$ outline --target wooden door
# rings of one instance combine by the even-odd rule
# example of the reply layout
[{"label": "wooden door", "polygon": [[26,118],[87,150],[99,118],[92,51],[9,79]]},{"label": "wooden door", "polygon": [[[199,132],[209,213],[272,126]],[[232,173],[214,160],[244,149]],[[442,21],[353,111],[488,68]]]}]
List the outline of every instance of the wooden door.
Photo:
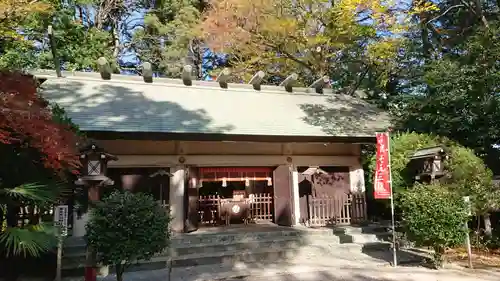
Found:
[{"label": "wooden door", "polygon": [[286,226],[291,226],[293,223],[292,206],[293,202],[292,197],[292,192],[291,179],[292,175],[290,167],[287,165],[281,165],[276,168],[273,173],[274,197],[274,213],[275,223],[279,225]]},{"label": "wooden door", "polygon": [[197,230],[199,226],[199,222],[198,211],[199,204],[198,181],[198,168],[194,167],[190,167],[188,170],[188,174],[186,178],[186,189],[185,204],[186,208],[184,228],[185,228],[185,232],[192,232]]}]

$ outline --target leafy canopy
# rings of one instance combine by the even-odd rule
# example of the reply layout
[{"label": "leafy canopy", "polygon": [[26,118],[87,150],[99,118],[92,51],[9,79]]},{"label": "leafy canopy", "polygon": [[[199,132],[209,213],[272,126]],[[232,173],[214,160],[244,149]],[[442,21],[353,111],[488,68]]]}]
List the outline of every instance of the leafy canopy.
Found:
[{"label": "leafy canopy", "polygon": [[[55,105],[49,107],[45,101],[38,96],[37,89],[37,83],[32,76],[11,72],[0,72],[0,156],[0,215],[0,249],[5,250],[0,253],[9,256],[37,256],[52,249],[56,241],[55,237],[56,231],[52,226],[44,222],[44,218],[40,215],[45,210],[49,210],[58,199],[65,195],[66,186],[60,183],[68,179],[69,173],[79,166],[76,147],[76,133],[77,129],[65,115],[63,110]],[[29,215],[20,222],[20,208],[26,208]]]},{"label": "leafy canopy", "polygon": [[124,192],[116,191],[95,206],[91,212],[91,218],[86,226],[86,237],[89,244],[97,250],[99,259],[103,264],[110,265],[115,265],[119,274],[123,273],[125,267],[138,260],[149,259],[166,248],[169,240],[169,226],[170,218],[167,212],[149,195],[141,193],[136,194],[126,191]]},{"label": "leafy canopy", "polygon": [[[444,169],[448,172],[443,181],[448,186],[454,186],[452,191],[462,196],[471,196],[471,199],[474,204],[474,211],[480,214],[493,207],[497,206],[500,201],[500,195],[498,190],[493,187],[492,182],[492,173],[485,165],[482,159],[475,155],[473,151],[462,146],[444,137],[414,133],[396,133],[391,136],[391,161],[392,183],[396,198],[406,190],[412,190],[415,181],[414,176],[410,170],[406,168],[410,162],[410,158],[416,150],[441,145],[446,146],[449,159],[444,162]],[[376,162],[375,155],[371,155],[368,166],[369,171],[374,171]],[[367,178],[368,183],[373,181],[373,174]]]},{"label": "leafy canopy", "polygon": [[308,84],[322,75],[328,75],[334,79],[336,83],[352,83],[359,73],[373,69],[389,68],[401,42],[397,37],[405,28],[406,11],[396,8],[398,5],[376,0],[344,0],[340,1],[308,0],[291,1],[271,0],[245,1],[239,0],[216,0],[208,11],[202,25],[204,37],[212,48],[231,54],[231,63],[237,76],[247,79],[258,70],[264,70],[271,75],[282,78],[297,71],[303,84]]},{"label": "leafy canopy", "polygon": [[61,124],[54,122],[52,112],[45,101],[38,96],[37,91],[37,81],[31,76],[19,73],[7,72],[0,72],[0,143],[7,144],[29,144],[29,146],[38,150],[41,154],[42,162],[48,167],[58,170],[68,167],[78,167],[79,161],[77,157],[76,146],[77,140],[70,127],[65,124]]},{"label": "leafy canopy", "polygon": [[[500,157],[500,151],[493,146],[500,142],[500,126],[497,120],[500,118],[500,62],[498,58],[500,54],[500,28],[492,23],[489,29],[480,29],[472,36],[443,55],[438,59],[428,62],[424,67],[421,80],[424,85],[418,94],[401,96],[394,101],[393,115],[398,126],[407,130],[434,134],[447,137],[473,150],[486,161],[490,168],[500,172],[497,162]],[[418,82],[418,78],[412,79]]]}]

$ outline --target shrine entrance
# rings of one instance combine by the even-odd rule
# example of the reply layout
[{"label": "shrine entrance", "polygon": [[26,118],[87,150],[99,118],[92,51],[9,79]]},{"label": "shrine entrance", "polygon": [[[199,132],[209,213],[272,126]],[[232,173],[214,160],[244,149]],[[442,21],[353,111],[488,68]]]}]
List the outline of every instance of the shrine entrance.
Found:
[{"label": "shrine entrance", "polygon": [[198,191],[198,222],[199,226],[225,226],[239,224],[269,223],[275,221],[274,210],[274,196],[273,175],[274,167],[211,167],[209,168],[199,168]]},{"label": "shrine entrance", "polygon": [[[136,193],[141,192],[149,194],[159,203],[165,208],[167,208],[169,203],[169,191],[170,181],[169,174],[166,169],[150,168],[110,168],[108,171],[108,177],[114,180],[114,189],[127,190]],[[105,190],[105,193],[109,193],[113,191],[113,187]]]}]

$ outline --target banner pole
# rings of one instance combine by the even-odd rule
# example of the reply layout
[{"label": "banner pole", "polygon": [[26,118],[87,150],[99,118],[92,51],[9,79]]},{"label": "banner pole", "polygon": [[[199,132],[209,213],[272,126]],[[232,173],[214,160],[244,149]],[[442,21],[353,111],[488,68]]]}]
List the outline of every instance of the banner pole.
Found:
[{"label": "banner pole", "polygon": [[395,219],[394,197],[394,194],[392,185],[391,156],[390,150],[391,144],[390,135],[387,131],[386,135],[387,139],[387,147],[388,151],[387,153],[388,157],[389,179],[389,184],[391,192],[390,202],[391,208],[392,231],[393,253],[393,266],[397,268],[397,257],[396,240]]}]

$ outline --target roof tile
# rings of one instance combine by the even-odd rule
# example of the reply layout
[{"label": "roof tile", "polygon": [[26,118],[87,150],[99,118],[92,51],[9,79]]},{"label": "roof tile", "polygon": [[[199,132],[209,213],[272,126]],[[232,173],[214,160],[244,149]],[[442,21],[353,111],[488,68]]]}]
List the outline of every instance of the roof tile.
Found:
[{"label": "roof tile", "polygon": [[286,92],[283,87],[271,86],[263,86],[261,91],[254,90],[251,85],[243,85],[229,84],[228,89],[221,89],[216,82],[200,82],[190,86],[183,85],[181,80],[165,79],[157,79],[152,83],[144,83],[141,78],[114,74],[111,80],[101,80],[98,73],[74,73],[63,78],[57,78],[50,74],[37,74],[35,76],[48,79],[42,85],[42,95],[50,101],[55,102],[64,107],[70,118],[85,131],[196,133],[216,133],[242,135],[299,136],[316,136],[373,137],[376,131],[385,130],[389,125],[388,115],[364,101],[350,96],[333,94],[313,94],[301,89],[293,93]]}]

